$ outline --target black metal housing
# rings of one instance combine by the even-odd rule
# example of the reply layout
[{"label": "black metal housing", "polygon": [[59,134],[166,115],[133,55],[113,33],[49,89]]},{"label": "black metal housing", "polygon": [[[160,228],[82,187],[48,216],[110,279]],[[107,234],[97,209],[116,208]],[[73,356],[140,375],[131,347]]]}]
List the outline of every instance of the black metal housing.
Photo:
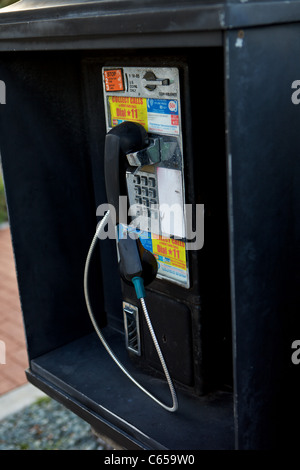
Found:
[{"label": "black metal housing", "polygon": [[[31,2],[22,0],[0,11],[0,79],[6,83],[6,104],[0,107],[0,148],[30,365],[27,374],[28,380],[85,419],[98,431],[128,449],[268,449],[295,447],[300,434],[290,424],[299,422],[299,371],[291,360],[292,342],[300,336],[299,224],[300,200],[299,160],[300,144],[298,127],[300,108],[291,101],[293,81],[300,80],[300,1],[199,2],[149,1]],[[187,388],[179,389],[179,413],[170,414],[159,408],[130,383],[113,364],[99,343],[88,318],[82,287],[85,258],[96,226],[96,208],[105,198],[103,163],[105,128],[101,87],[101,66],[124,63],[178,64],[183,72],[183,94],[187,159],[188,197],[206,206],[205,246],[192,265],[193,286],[188,296],[179,291],[174,301],[172,289],[156,285],[155,294],[165,298],[166,315],[181,304],[190,308],[193,315],[184,315],[172,326],[181,341],[181,331],[194,332],[193,345],[201,338],[204,356],[197,363],[189,351],[190,343],[184,343],[181,368],[185,368]],[[159,377],[153,377],[129,364],[121,335],[121,289],[113,243],[104,241],[93,261],[90,286],[94,308],[113,348],[140,381],[168,400],[168,391]],[[199,397],[188,392],[190,377],[197,374],[216,382],[211,392]],[[165,328],[155,317],[154,326]]]}]

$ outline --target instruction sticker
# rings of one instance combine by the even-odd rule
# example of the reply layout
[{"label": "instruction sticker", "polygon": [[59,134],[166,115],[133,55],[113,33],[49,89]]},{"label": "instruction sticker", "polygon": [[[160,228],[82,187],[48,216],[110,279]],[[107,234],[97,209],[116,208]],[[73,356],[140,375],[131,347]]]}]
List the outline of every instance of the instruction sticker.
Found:
[{"label": "instruction sticker", "polygon": [[152,251],[157,260],[158,266],[158,275],[165,278],[187,286],[189,282],[188,275],[185,244],[183,241],[165,238],[151,233],[152,237]]},{"label": "instruction sticker", "polygon": [[165,135],[180,135],[178,105],[178,100],[158,99],[152,99],[137,97],[115,96],[109,96],[108,101],[110,112],[111,128],[125,121],[128,121],[140,123],[149,132]]},{"label": "instruction sticker", "polygon": [[147,107],[147,99],[143,98],[134,97],[114,96],[108,96],[111,118],[111,126],[113,127],[125,121],[135,122],[141,124],[148,132]]},{"label": "instruction sticker", "polygon": [[184,242],[180,240],[176,240],[172,238],[166,238],[159,235],[152,234],[152,251],[159,263],[162,263],[162,272],[164,272],[164,266],[169,268],[165,271],[170,273],[170,267],[174,271],[174,275],[177,271],[186,271],[186,255],[185,246]]},{"label": "instruction sticker", "polygon": [[179,123],[178,104],[178,100],[158,99],[147,99],[148,123],[148,131],[155,133],[173,135],[179,135]]},{"label": "instruction sticker", "polygon": [[105,70],[104,73],[105,88],[107,92],[118,91],[124,91],[124,83],[123,79],[122,70],[120,69],[113,69],[115,70],[109,69],[111,70]]}]

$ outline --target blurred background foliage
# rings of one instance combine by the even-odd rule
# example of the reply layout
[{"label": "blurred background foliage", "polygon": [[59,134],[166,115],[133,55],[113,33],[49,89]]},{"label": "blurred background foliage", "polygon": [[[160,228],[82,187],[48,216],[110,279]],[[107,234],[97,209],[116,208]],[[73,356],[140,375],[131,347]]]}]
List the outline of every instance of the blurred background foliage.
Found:
[{"label": "blurred background foliage", "polygon": [[2,8],[14,3],[17,3],[15,2],[19,0],[0,0],[0,8]]},{"label": "blurred background foliage", "polygon": [[0,168],[0,224],[7,221],[8,220],[6,203],[5,196],[4,186],[3,181],[1,169],[1,166]]}]

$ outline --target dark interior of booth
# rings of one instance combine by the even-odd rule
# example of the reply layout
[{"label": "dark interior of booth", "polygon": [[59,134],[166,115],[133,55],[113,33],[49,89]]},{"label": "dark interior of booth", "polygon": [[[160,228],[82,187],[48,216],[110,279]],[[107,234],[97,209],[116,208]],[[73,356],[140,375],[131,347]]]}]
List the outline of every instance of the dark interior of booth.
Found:
[{"label": "dark interior of booth", "polygon": [[[222,47],[200,48],[127,50],[113,51],[63,51],[2,53],[0,60],[1,79],[6,83],[7,105],[1,108],[1,156],[18,281],[29,359],[28,380],[90,423],[95,430],[109,437],[128,449],[234,449],[233,378],[228,222],[228,201],[224,103],[224,61]],[[126,377],[108,355],[95,332],[87,311],[83,287],[83,276],[87,254],[99,220],[96,214],[97,208],[106,201],[103,161],[106,130],[101,70],[104,65],[127,65],[176,66],[182,71],[183,125],[188,167],[193,166],[191,182],[186,182],[188,198],[189,191],[194,193],[196,202],[205,206],[205,242],[197,257],[191,280],[200,286],[200,324],[203,358],[203,375],[208,384],[204,394],[198,395],[176,383],[179,406],[177,413],[170,413],[153,402]],[[132,363],[125,348],[121,286],[114,240],[100,240],[90,264],[89,291],[95,317],[113,351],[134,377],[162,401],[169,402],[169,390],[163,375],[152,373]],[[159,284],[162,297],[165,288],[176,299],[176,286],[172,289],[166,280]],[[170,322],[170,335],[177,323]]]}]

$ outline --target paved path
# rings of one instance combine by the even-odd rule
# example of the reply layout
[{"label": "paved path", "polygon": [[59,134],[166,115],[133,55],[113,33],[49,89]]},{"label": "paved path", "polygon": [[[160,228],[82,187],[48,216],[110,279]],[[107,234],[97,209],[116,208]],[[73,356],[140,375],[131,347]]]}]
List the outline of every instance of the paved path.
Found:
[{"label": "paved path", "polygon": [[28,363],[23,323],[20,304],[16,276],[10,233],[9,227],[0,229],[0,337],[1,345],[5,344],[5,356],[6,364],[1,364],[3,361],[3,352],[0,356],[0,396],[28,382],[27,381],[24,370],[28,367]]}]

